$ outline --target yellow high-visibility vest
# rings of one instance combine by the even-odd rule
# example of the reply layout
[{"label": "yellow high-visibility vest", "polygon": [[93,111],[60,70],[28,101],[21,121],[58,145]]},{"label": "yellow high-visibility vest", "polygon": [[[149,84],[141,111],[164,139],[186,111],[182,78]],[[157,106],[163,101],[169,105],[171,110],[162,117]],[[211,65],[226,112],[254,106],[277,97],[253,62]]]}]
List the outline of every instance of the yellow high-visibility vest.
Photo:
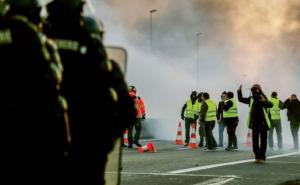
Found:
[{"label": "yellow high-visibility vest", "polygon": [[228,101],[232,101],[233,104],[231,108],[226,111],[224,109],[223,114],[223,118],[229,118],[238,117],[238,113],[236,101],[233,99],[228,99],[230,100],[226,100],[225,103],[225,105]]},{"label": "yellow high-visibility vest", "polygon": [[270,100],[273,104],[273,106],[270,110],[271,120],[281,120],[280,110],[279,105],[280,100],[275,98],[271,98]]},{"label": "yellow high-visibility vest", "polygon": [[206,122],[211,121],[215,121],[217,119],[216,114],[216,108],[217,108],[216,104],[213,100],[209,99],[205,100],[206,104],[207,102],[208,109],[205,116],[205,120],[204,121]]},{"label": "yellow high-visibility vest", "polygon": [[[266,108],[263,107],[263,111],[265,119],[269,128],[271,127],[270,119],[269,119]],[[253,103],[253,99],[251,96],[250,103],[250,108],[248,116],[247,122],[248,128],[250,124],[251,109],[252,110]]]},{"label": "yellow high-visibility vest", "polygon": [[196,101],[193,105],[192,102],[193,101],[189,100],[186,102],[187,106],[185,110],[185,118],[188,118],[195,119],[195,117],[199,115],[200,109],[200,104],[196,99]]}]

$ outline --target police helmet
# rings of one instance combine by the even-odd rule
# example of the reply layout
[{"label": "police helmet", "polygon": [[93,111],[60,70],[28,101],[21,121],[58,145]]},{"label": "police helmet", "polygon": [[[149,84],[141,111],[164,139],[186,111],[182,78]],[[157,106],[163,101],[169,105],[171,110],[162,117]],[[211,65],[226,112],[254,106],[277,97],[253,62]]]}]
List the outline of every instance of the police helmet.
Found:
[{"label": "police helmet", "polygon": [[42,10],[41,0],[5,0],[8,6],[8,13],[15,14],[20,14],[25,16],[32,22],[36,24],[39,24],[41,20],[40,18],[41,8]]},{"label": "police helmet", "polygon": [[0,0],[0,15],[2,15],[6,13],[7,8],[7,4],[4,0]]},{"label": "police helmet", "polygon": [[41,7],[41,0],[5,0],[6,3],[11,7],[26,8],[32,8]]},{"label": "police helmet", "polygon": [[58,3],[67,7],[72,7],[76,8],[79,7],[85,3],[85,0],[54,0],[52,1]]},{"label": "police helmet", "polygon": [[98,35],[102,41],[103,37],[103,36],[105,32],[104,25],[102,21],[97,22],[95,18],[88,16],[84,16],[83,20],[84,20],[85,27],[89,33]]},{"label": "police helmet", "polygon": [[71,15],[73,19],[74,18],[76,19],[81,15],[83,11],[83,7],[85,2],[84,0],[52,0],[51,2],[46,5],[48,13],[49,14],[51,14],[56,15],[58,10],[59,11],[63,12],[67,15]]}]

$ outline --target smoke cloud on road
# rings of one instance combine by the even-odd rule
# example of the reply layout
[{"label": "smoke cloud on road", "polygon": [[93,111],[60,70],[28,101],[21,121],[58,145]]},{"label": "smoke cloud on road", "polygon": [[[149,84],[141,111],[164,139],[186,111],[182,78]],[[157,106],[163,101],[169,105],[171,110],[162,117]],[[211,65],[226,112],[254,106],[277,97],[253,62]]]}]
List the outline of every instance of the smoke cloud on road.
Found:
[{"label": "smoke cloud on road", "polygon": [[[140,95],[145,99],[148,111],[148,117],[161,118],[170,118],[179,119],[181,107],[193,90],[209,92],[214,100],[219,101],[221,93],[225,90],[236,91],[239,85],[244,84],[245,96],[249,95],[248,88],[254,83],[260,83],[268,97],[272,91],[277,91],[280,99],[284,100],[292,93],[300,94],[299,74],[300,70],[299,60],[300,36],[300,2],[296,0],[191,0],[186,1],[174,0],[128,0],[124,1],[114,0],[107,0],[99,1],[93,0],[97,16],[103,20],[107,29],[106,44],[123,45],[129,52],[129,65],[127,79],[129,83],[136,86]],[[241,128],[245,130],[245,122],[248,109],[246,105],[239,104]],[[150,9],[157,9],[158,11],[152,14],[152,47],[150,51]],[[284,117],[283,123],[288,130],[287,121]],[[200,37],[195,35],[201,31]],[[284,111],[281,116],[286,117]],[[196,46],[199,40],[199,47]]]}]

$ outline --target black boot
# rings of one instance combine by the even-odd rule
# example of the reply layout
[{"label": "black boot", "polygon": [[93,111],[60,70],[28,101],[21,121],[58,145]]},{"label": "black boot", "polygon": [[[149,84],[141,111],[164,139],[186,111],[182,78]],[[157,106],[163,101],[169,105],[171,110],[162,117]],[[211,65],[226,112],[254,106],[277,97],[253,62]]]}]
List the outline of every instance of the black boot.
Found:
[{"label": "black boot", "polygon": [[140,145],[138,141],[134,141],[133,143],[138,147],[141,147],[141,143]]}]

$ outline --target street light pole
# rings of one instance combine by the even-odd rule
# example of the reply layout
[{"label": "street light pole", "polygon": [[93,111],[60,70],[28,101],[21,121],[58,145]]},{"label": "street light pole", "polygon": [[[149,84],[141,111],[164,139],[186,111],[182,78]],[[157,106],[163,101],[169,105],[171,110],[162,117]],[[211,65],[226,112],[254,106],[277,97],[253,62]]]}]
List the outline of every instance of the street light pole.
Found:
[{"label": "street light pole", "polygon": [[153,40],[153,33],[152,18],[152,14],[158,11],[156,10],[158,9],[152,9],[148,12],[150,12],[150,55],[152,58],[152,48],[153,42],[152,44]]},{"label": "street light pole", "polygon": [[200,35],[203,33],[199,32],[197,34],[196,32],[197,42],[197,58],[196,65],[197,63],[196,68],[196,88],[198,88],[199,84],[199,64],[200,60],[199,62],[200,58],[199,50],[200,44]]}]

